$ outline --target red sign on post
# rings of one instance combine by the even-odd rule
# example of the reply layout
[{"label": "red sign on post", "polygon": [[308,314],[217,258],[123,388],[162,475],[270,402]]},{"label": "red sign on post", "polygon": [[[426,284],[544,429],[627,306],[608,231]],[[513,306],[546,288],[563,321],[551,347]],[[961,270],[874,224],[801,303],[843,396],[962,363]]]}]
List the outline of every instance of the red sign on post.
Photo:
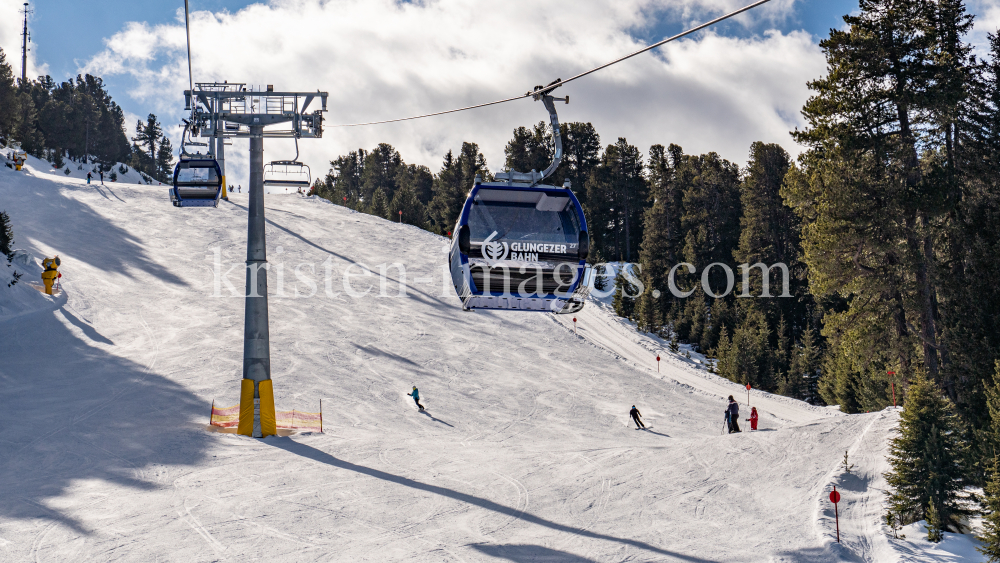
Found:
[{"label": "red sign on post", "polygon": [[834,503],[835,507],[836,530],[837,536],[837,542],[840,543],[839,532],[839,513],[838,504],[841,499],[840,493],[836,491],[836,487],[835,486],[829,497],[832,503]]}]

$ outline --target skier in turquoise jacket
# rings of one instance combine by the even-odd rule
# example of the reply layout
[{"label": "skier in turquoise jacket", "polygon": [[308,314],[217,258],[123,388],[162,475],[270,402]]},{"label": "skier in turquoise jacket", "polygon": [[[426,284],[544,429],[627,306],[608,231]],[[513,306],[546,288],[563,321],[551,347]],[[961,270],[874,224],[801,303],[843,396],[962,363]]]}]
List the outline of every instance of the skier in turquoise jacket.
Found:
[{"label": "skier in turquoise jacket", "polygon": [[418,406],[419,410],[423,411],[424,407],[420,404],[419,399],[419,392],[416,386],[414,386],[412,392],[407,395],[412,397],[416,405]]}]

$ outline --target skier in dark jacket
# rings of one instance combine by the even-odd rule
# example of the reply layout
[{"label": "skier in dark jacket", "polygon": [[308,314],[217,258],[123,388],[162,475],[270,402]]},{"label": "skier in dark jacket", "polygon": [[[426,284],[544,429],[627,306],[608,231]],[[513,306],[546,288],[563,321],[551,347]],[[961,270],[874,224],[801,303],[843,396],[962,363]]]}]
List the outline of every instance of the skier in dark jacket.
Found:
[{"label": "skier in dark jacket", "polygon": [[738,404],[731,394],[728,399],[729,403],[726,412],[727,421],[729,426],[729,433],[737,432],[741,432],[738,424],[739,414],[739,409]]},{"label": "skier in dark jacket", "polygon": [[411,396],[421,412],[425,408],[420,404],[419,399],[419,394],[418,390],[416,386],[414,386],[412,392],[407,395]]},{"label": "skier in dark jacket", "polygon": [[87,184],[90,184],[92,179],[92,173],[90,172],[88,172],[86,177],[87,181]]},{"label": "skier in dark jacket", "polygon": [[633,405],[629,413],[631,417],[636,424],[637,425],[637,429],[642,428],[646,428],[640,419],[641,415],[638,409]]}]

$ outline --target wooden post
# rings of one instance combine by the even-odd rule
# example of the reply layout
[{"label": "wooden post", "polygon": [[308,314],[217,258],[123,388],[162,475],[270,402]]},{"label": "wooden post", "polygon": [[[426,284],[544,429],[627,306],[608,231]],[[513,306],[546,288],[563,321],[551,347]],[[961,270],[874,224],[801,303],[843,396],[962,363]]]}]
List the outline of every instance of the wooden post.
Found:
[{"label": "wooden post", "polygon": [[321,433],[323,433],[323,426],[322,407],[322,399],[320,399],[320,415],[321,429]]},{"label": "wooden post", "polygon": [[212,405],[210,413],[210,426],[211,426],[214,419],[214,398],[212,404]]}]

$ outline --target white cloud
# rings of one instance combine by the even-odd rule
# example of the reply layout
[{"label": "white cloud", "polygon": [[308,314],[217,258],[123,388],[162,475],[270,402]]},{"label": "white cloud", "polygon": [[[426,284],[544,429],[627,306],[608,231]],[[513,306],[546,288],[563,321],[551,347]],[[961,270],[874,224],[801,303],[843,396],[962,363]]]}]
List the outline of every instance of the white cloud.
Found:
[{"label": "white cloud", "polygon": [[[23,21],[23,16],[20,12],[23,8],[24,0],[0,0],[0,46],[3,50],[6,58],[6,62],[10,65],[16,78],[20,78],[21,72],[21,56]],[[27,60],[27,78],[33,79],[48,73],[47,65],[38,65],[30,42]],[[29,16],[28,28],[30,33],[32,29],[31,17]]]},{"label": "white cloud", "polygon": [[[531,1],[435,0],[402,4],[391,0],[276,0],[231,13],[192,13],[193,64],[196,81],[231,81],[257,85],[274,84],[277,90],[329,91],[328,125],[403,117],[508,97],[561,77],[568,77],[641,47],[628,33],[667,11],[682,11],[682,17],[705,19],[742,4],[741,0],[618,0],[571,0]],[[713,150],[742,164],[753,140],[776,142],[797,153],[787,131],[801,124],[798,112],[807,97],[806,81],[824,74],[824,57],[807,33],[770,32],[746,40],[704,33],[627,61],[563,87],[556,93],[571,96],[571,104],[558,106],[562,121],[592,121],[607,145],[621,135],[644,151],[652,144],[676,142],[693,154]],[[326,128],[323,139],[301,141],[302,156],[318,176],[326,173],[330,158],[359,147],[369,149],[379,142],[392,143],[408,162],[425,164],[438,171],[443,154],[466,141],[478,142],[493,170],[503,165],[503,148],[514,128],[547,118],[541,104],[526,99],[483,109],[403,123],[357,128]],[[183,116],[183,96],[187,80],[183,13],[174,24],[152,26],[133,22],[106,41],[107,48],[88,62],[85,71],[103,75],[129,74],[137,85],[128,93],[159,115],[167,131],[180,134],[173,124]],[[246,184],[246,141],[237,141],[228,151],[230,182]],[[293,151],[290,141],[265,140],[266,159],[289,158]],[[743,23],[749,26],[781,15],[771,7]],[[775,0],[777,8],[793,0]]]},{"label": "white cloud", "polygon": [[977,55],[984,57],[988,56],[989,46],[987,34],[997,34],[1000,30],[1000,0],[971,0],[968,4],[969,11],[977,15],[974,24],[974,29],[969,40],[976,48]]}]

